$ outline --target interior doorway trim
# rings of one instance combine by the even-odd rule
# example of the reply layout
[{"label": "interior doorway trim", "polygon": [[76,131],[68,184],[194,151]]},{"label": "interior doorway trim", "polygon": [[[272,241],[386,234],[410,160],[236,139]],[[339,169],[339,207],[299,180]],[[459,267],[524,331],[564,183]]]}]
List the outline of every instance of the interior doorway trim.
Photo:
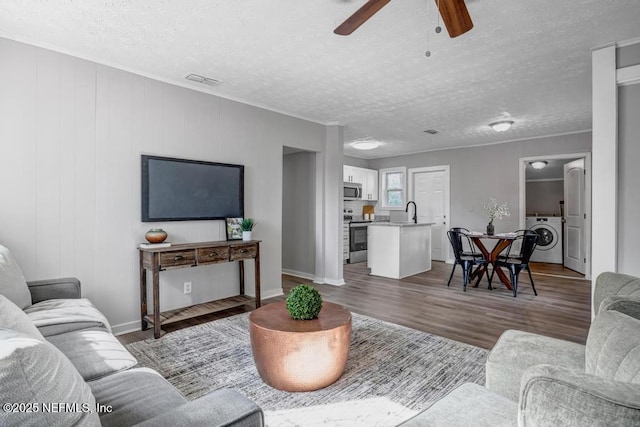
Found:
[{"label": "interior doorway trim", "polygon": [[592,255],[591,232],[592,217],[591,206],[592,190],[591,167],[591,153],[573,153],[526,157],[519,159],[519,208],[520,216],[519,220],[520,226],[520,230],[526,228],[526,164],[531,161],[540,160],[569,159],[573,159],[584,158],[585,162],[585,211],[586,215],[585,224],[585,256],[586,260],[585,267],[585,279],[591,280],[591,260]]}]

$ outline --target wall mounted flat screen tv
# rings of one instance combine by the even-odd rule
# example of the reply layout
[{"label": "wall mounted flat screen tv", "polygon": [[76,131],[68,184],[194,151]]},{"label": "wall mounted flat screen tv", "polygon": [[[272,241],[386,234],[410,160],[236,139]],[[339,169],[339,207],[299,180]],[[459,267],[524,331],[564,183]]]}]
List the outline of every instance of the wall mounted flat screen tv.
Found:
[{"label": "wall mounted flat screen tv", "polygon": [[229,217],[244,217],[244,166],[240,165],[162,157],[149,155],[141,155],[142,185],[141,222],[203,220],[217,220]]}]

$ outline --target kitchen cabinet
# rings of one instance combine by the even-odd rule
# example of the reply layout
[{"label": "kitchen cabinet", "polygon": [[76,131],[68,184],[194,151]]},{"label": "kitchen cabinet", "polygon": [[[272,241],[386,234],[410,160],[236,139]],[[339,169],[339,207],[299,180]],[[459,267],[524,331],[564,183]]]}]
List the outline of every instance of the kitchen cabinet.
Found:
[{"label": "kitchen cabinet", "polygon": [[363,169],[364,173],[363,190],[363,200],[378,201],[378,171],[369,169]]},{"label": "kitchen cabinet", "polygon": [[378,199],[378,171],[376,170],[344,165],[343,170],[343,182],[350,182],[362,184],[362,200],[377,201]]}]

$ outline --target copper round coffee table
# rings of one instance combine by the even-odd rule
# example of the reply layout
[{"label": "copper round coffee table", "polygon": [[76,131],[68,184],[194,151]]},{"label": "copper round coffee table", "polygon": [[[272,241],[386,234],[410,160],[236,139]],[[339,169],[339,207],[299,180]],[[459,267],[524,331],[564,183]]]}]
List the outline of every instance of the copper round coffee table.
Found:
[{"label": "copper round coffee table", "polygon": [[253,311],[249,316],[251,345],[253,356],[258,372],[265,383],[279,390],[295,392],[316,390],[334,383],[344,372],[348,356],[351,336],[351,315],[349,311],[336,304],[325,302],[317,319],[309,320],[294,320],[288,314],[285,301],[266,305]]}]

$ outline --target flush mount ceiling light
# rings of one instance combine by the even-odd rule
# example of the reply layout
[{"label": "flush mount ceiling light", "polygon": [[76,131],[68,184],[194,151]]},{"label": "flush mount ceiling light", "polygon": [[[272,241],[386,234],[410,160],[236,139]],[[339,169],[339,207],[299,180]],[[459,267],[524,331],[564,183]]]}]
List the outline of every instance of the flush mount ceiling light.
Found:
[{"label": "flush mount ceiling light", "polygon": [[533,169],[542,169],[546,167],[548,163],[547,161],[534,161],[529,163]]},{"label": "flush mount ceiling light", "polygon": [[192,73],[185,75],[185,79],[196,82],[204,84],[211,86],[213,86],[217,85],[221,83],[220,81],[212,78],[207,77]]},{"label": "flush mount ceiling light", "polygon": [[371,150],[376,148],[380,146],[381,144],[380,142],[371,140],[365,140],[361,141],[357,141],[353,143],[352,142],[352,147],[359,150]]},{"label": "flush mount ceiling light", "polygon": [[512,121],[507,120],[503,121],[500,121],[488,124],[495,131],[499,132],[503,132],[507,130],[512,126],[514,122]]}]

